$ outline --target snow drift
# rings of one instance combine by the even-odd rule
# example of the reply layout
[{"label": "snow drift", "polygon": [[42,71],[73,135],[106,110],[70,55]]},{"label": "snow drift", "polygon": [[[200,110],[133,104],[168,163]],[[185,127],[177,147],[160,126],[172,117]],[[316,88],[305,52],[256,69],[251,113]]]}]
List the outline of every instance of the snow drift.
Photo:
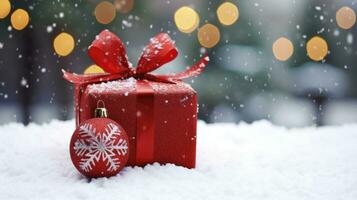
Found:
[{"label": "snow drift", "polygon": [[71,135],[74,129],[74,121],[63,122],[55,121],[49,124],[39,125],[31,124],[27,127],[17,124],[11,124],[0,127],[0,199],[78,199],[82,200],[99,199],[150,199],[154,200],[163,199],[202,199],[206,200],[229,199],[255,199],[290,200],[299,199],[334,200],[338,199],[351,200],[357,199],[357,125],[350,125],[335,127],[288,129],[274,126],[264,120],[250,125],[246,124],[216,124],[208,125],[200,122],[198,127],[197,168],[193,170],[175,166],[170,164],[163,166],[155,164],[144,167],[125,168],[120,174],[114,177],[88,180],[77,172],[70,160],[68,147]]}]

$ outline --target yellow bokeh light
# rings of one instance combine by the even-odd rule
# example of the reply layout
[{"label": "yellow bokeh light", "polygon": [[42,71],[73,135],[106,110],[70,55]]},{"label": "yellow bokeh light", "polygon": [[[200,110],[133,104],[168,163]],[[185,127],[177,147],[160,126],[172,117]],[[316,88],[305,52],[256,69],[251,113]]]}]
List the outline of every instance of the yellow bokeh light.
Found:
[{"label": "yellow bokeh light", "polygon": [[63,32],[64,33],[60,33],[54,40],[53,45],[56,53],[61,56],[66,56],[70,54],[73,50],[75,45],[74,38],[70,34]]},{"label": "yellow bokeh light", "polygon": [[6,17],[7,17],[10,12],[11,8],[11,4],[9,0],[0,0],[0,19],[2,19]]},{"label": "yellow bokeh light", "polygon": [[94,13],[97,21],[102,24],[108,24],[111,22],[112,22],[116,15],[116,11],[115,6],[111,3],[107,1],[103,1],[96,6],[95,11]]},{"label": "yellow bokeh light", "polygon": [[199,16],[196,11],[189,7],[185,6],[180,8],[175,12],[174,19],[175,23],[178,29],[182,32],[186,33],[190,33],[192,32],[198,27],[199,23]]},{"label": "yellow bokeh light", "polygon": [[294,47],[292,42],[288,39],[284,37],[280,37],[280,38],[276,40],[273,44],[272,49],[273,53],[276,58],[277,59],[281,61],[285,61],[289,59],[292,55],[294,51]]},{"label": "yellow bokeh light", "polygon": [[239,16],[239,11],[237,6],[232,3],[228,2],[225,2],[220,5],[217,10],[217,15],[220,22],[221,23],[224,25],[231,25],[238,20]]},{"label": "yellow bokeh light", "polygon": [[92,74],[105,73],[105,71],[100,67],[96,65],[92,65],[88,67],[87,67],[84,72],[84,74]]},{"label": "yellow bokeh light", "polygon": [[29,16],[27,12],[28,11],[26,11],[22,9],[18,9],[14,11],[11,16],[11,23],[13,28],[17,30],[21,30],[25,28],[28,24],[30,19],[29,20]]},{"label": "yellow bokeh light", "polygon": [[115,7],[120,13],[125,14],[129,13],[133,8],[134,6],[134,0],[115,0],[114,3]]},{"label": "yellow bokeh light", "polygon": [[314,36],[314,37],[310,39],[307,43],[306,48],[308,57],[315,61],[320,61],[324,59],[328,52],[328,45],[326,41],[322,38],[318,36]]},{"label": "yellow bokeh light", "polygon": [[213,47],[219,42],[220,38],[220,33],[219,29],[215,26],[211,24],[204,24],[198,31],[198,39],[201,45],[206,48],[211,48]]},{"label": "yellow bokeh light", "polygon": [[343,29],[348,29],[352,27],[355,24],[356,20],[356,14],[352,8],[346,6],[341,8],[336,12],[336,21],[338,26]]}]

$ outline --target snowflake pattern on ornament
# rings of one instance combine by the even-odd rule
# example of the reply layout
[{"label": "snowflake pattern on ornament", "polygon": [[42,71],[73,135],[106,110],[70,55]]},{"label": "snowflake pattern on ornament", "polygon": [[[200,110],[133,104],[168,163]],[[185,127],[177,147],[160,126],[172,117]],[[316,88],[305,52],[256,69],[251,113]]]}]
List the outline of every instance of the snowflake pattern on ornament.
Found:
[{"label": "snowflake pattern on ornament", "polygon": [[103,134],[96,134],[96,129],[90,124],[85,124],[79,127],[79,133],[82,137],[82,139],[77,139],[74,145],[74,149],[77,156],[85,157],[81,159],[80,166],[81,169],[87,172],[91,171],[98,161],[103,160],[101,161],[106,162],[107,171],[110,172],[118,170],[120,167],[120,162],[118,158],[115,158],[116,155],[126,155],[128,151],[128,145],[126,141],[121,139],[115,144],[115,137],[120,136],[120,132],[119,127],[112,123],[109,123]]}]

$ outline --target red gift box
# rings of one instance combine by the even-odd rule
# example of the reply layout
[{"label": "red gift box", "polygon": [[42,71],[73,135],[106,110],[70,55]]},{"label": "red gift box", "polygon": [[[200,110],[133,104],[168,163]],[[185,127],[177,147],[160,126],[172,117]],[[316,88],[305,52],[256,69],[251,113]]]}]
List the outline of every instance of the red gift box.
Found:
[{"label": "red gift box", "polygon": [[96,39],[89,48],[89,56],[108,73],[91,75],[82,75],[72,74],[64,71],[64,78],[75,84],[75,108],[77,125],[86,120],[94,117],[93,113],[99,100],[103,101],[111,119],[119,123],[126,131],[130,140],[130,153],[127,165],[143,166],[147,164],[157,162],[162,164],[171,163],[189,168],[195,168],[196,146],[197,102],[196,92],[187,84],[183,83],[181,79],[199,75],[208,62],[207,56],[198,61],[195,65],[180,73],[171,75],[157,75],[148,73],[174,59],[178,55],[174,44],[167,34],[162,33],[151,39],[149,44],[145,48],[136,68],[130,68],[127,59],[124,46],[120,39],[112,33],[105,29]]},{"label": "red gift box", "polygon": [[189,86],[183,83],[173,84],[156,82],[152,82],[144,80],[127,79],[127,80],[116,81],[105,83],[93,84],[86,87],[81,96],[79,107],[81,111],[79,113],[79,122],[82,122],[93,117],[93,110],[97,107],[97,103],[100,99],[104,102],[110,118],[122,125],[126,131],[130,139],[130,152],[128,165],[137,165],[142,166],[146,164],[156,162],[163,163],[171,163],[190,168],[195,167],[197,107],[197,99],[195,91]]}]

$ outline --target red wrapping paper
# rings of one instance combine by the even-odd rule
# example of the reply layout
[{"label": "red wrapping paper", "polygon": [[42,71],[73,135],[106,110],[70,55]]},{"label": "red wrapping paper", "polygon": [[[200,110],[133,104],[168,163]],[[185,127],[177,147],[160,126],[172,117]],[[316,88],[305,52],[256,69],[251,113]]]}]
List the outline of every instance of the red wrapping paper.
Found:
[{"label": "red wrapping paper", "polygon": [[189,168],[195,168],[196,144],[197,100],[196,92],[188,85],[182,82],[183,78],[195,77],[201,73],[209,60],[207,54],[196,63],[182,72],[176,74],[162,75],[152,74],[151,72],[174,59],[178,53],[173,41],[167,34],[161,33],[151,39],[140,57],[136,68],[129,67],[124,45],[116,35],[105,29],[96,38],[88,50],[89,55],[95,63],[104,69],[108,73],[89,75],[82,75],[74,74],[64,71],[64,78],[75,85],[75,107],[77,127],[82,122],[93,117],[93,112],[99,100],[104,101],[109,113],[109,117],[119,123],[128,133],[130,141],[130,152],[128,164],[142,166],[146,164],[157,162],[162,164],[171,163]]},{"label": "red wrapping paper", "polygon": [[163,164],[170,163],[189,168],[195,168],[196,148],[197,101],[196,92],[187,84],[180,82],[176,84],[172,84],[157,82],[152,82],[145,80],[136,80],[132,78],[131,79],[88,85],[84,89],[79,102],[78,123],[82,122],[93,117],[93,111],[97,106],[98,99],[104,101],[110,118],[120,124],[126,131],[129,137],[130,143],[129,145],[130,151],[129,159],[127,165],[134,166],[143,166],[147,164],[157,162]]}]

